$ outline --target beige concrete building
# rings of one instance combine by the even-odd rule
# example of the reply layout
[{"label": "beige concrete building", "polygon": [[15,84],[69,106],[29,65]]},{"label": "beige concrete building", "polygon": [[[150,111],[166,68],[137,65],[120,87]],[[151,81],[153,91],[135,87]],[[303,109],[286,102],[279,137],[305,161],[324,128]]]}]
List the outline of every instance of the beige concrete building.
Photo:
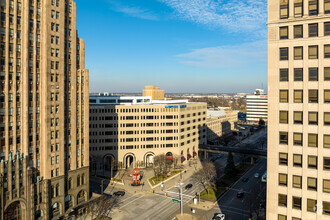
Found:
[{"label": "beige concrete building", "polygon": [[152,86],[148,85],[147,84],[143,90],[143,96],[151,96],[152,100],[164,100],[165,95],[165,91],[164,89],[160,89],[160,87]]},{"label": "beige concrete building", "polygon": [[225,135],[231,134],[236,128],[238,119],[238,111],[233,111],[229,109],[223,109],[209,110],[208,108],[207,113],[207,118],[206,122],[207,128],[207,141],[211,141],[212,142],[216,141],[221,137]]},{"label": "beige concrete building", "polygon": [[330,219],[330,107],[330,0],[268,0],[268,83],[269,112],[268,123],[267,212],[267,219],[271,220],[276,219],[282,220],[287,219],[319,220]]},{"label": "beige concrete building", "polygon": [[166,154],[170,159],[174,156],[184,157],[185,162],[192,157],[197,156],[199,144],[206,144],[206,131],[205,127],[206,119],[206,103],[190,103],[186,100],[173,100],[169,101],[159,100],[152,100],[151,97],[124,97],[102,96],[90,96],[90,158],[91,173],[110,172],[112,161],[118,161],[118,168],[145,167],[153,163],[153,156],[160,154]]},{"label": "beige concrete building", "polygon": [[0,169],[0,219],[46,219],[57,218],[75,206],[87,200],[89,195],[89,153],[88,142],[89,74],[85,67],[85,48],[84,41],[78,38],[76,28],[76,3],[72,0],[1,0],[0,4],[1,16],[0,29],[1,33],[0,68],[0,154],[1,158]]}]

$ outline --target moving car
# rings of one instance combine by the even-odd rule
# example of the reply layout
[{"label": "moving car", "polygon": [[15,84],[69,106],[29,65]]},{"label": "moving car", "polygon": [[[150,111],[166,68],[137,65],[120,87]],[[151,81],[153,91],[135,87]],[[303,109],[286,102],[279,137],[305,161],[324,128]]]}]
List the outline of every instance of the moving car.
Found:
[{"label": "moving car", "polygon": [[125,191],[116,191],[118,192],[114,192],[113,195],[118,196],[124,196],[125,195]]},{"label": "moving car", "polygon": [[187,184],[185,187],[185,189],[189,189],[194,185],[190,184]]},{"label": "moving car", "polygon": [[244,196],[244,192],[240,191],[237,193],[237,198],[242,198]]},{"label": "moving car", "polygon": [[257,178],[259,178],[259,173],[255,173],[254,177]]},{"label": "moving car", "polygon": [[213,220],[225,220],[225,214],[219,213],[215,213],[212,219]]},{"label": "moving car", "polygon": [[246,182],[250,179],[248,177],[244,177],[242,180],[242,182]]}]

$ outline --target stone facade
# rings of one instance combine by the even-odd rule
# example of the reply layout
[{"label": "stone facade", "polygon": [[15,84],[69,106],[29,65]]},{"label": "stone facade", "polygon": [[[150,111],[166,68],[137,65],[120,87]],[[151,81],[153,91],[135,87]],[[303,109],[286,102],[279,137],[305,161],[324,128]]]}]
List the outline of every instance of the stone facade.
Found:
[{"label": "stone facade", "polygon": [[19,219],[55,219],[62,215],[74,206],[87,200],[89,195],[89,150],[88,146],[89,134],[89,120],[88,116],[89,102],[89,72],[85,68],[85,51],[84,40],[78,38],[76,28],[76,3],[72,0],[1,0],[0,8],[1,12],[0,89],[0,151],[1,155],[0,174],[0,189],[1,193],[0,202],[0,219],[7,219],[14,215]]}]

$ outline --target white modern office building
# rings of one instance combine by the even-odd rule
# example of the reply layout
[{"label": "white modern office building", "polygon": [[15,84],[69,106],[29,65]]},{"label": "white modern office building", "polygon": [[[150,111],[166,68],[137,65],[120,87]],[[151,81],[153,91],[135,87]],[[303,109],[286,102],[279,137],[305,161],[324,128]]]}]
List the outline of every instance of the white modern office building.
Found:
[{"label": "white modern office building", "polygon": [[263,119],[266,123],[267,121],[268,107],[268,96],[265,94],[263,89],[256,89],[256,90],[253,95],[247,95],[246,97],[247,101],[247,105],[246,120],[249,123],[255,124],[259,122],[260,119]]}]

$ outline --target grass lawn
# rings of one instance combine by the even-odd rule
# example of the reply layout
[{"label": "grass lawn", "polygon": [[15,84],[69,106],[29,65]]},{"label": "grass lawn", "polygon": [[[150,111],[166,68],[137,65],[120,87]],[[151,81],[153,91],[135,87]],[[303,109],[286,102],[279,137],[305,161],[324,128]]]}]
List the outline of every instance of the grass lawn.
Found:
[{"label": "grass lawn", "polygon": [[115,178],[111,178],[111,181],[118,182],[122,183],[123,181],[120,179]]},{"label": "grass lawn", "polygon": [[176,175],[180,173],[183,170],[172,170],[174,171],[169,171],[171,172],[171,176],[167,177],[166,173],[165,175],[164,173],[163,176],[159,176],[158,178],[154,176],[155,177],[150,178],[149,181],[150,182],[152,186],[156,185],[167,179]]}]

